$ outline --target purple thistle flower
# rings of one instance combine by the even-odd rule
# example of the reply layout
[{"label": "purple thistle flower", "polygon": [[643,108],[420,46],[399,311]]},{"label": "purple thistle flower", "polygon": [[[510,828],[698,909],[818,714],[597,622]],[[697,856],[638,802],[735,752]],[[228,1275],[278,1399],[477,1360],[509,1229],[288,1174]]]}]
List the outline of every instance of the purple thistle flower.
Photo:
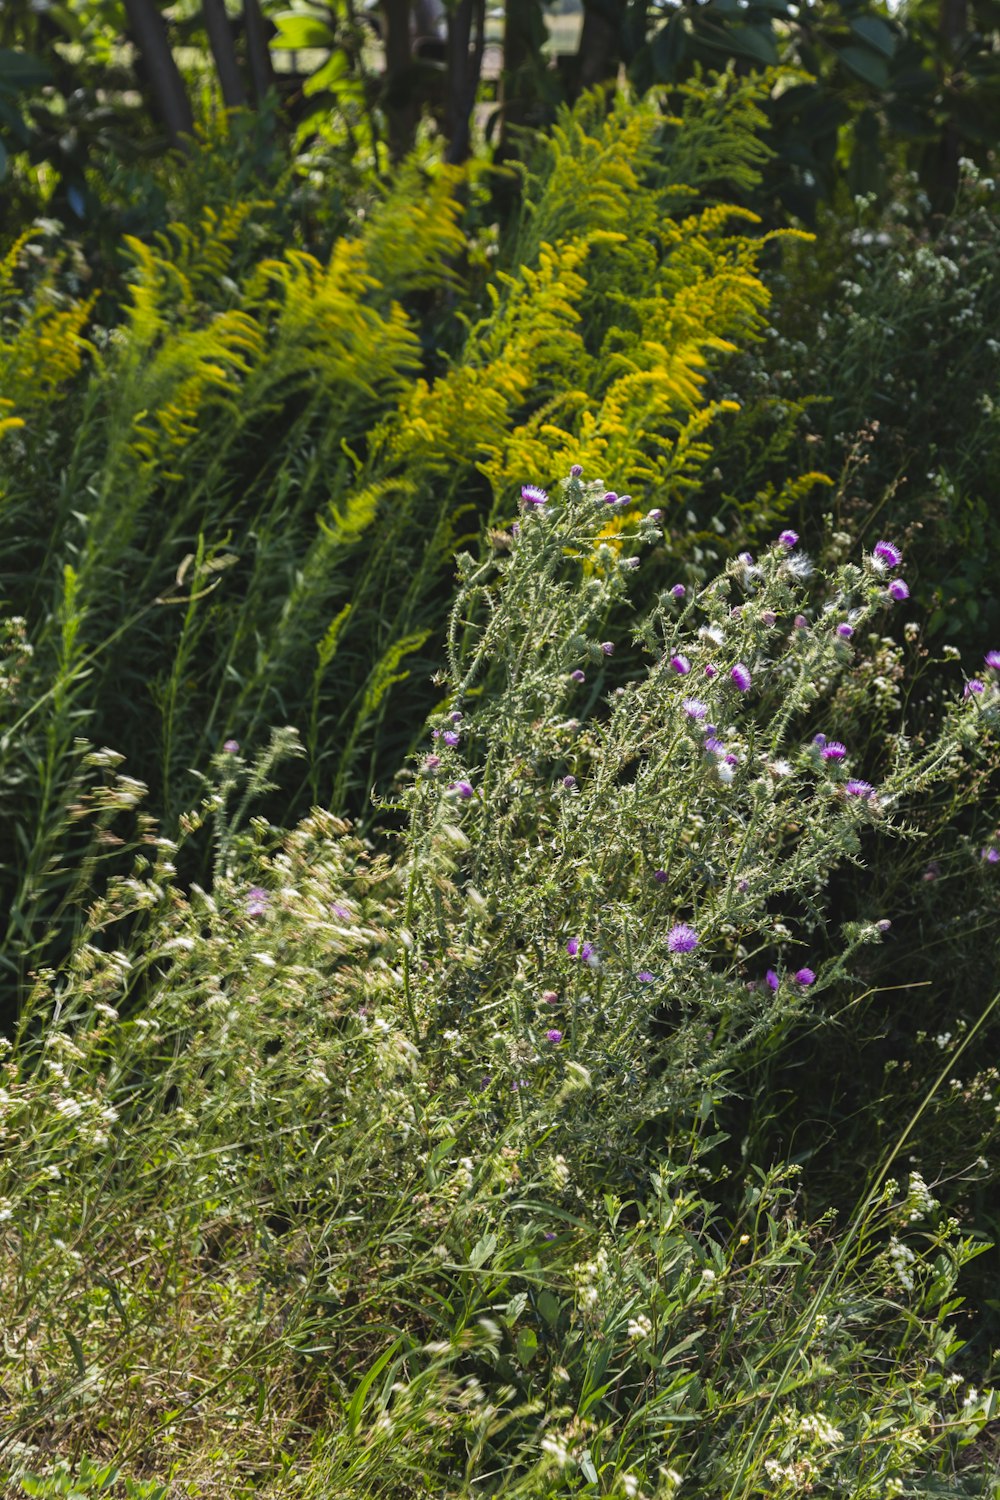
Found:
[{"label": "purple thistle flower", "polygon": [[604,504],[609,505],[613,505],[618,502],[618,497],[617,493],[613,491],[609,491],[604,494],[603,499]]},{"label": "purple thistle flower", "polygon": [[768,986],[772,991],[777,991],[780,984],[780,980],[775,970],[769,968],[766,972],[765,980]]},{"label": "purple thistle flower", "polygon": [[563,1039],[563,1032],[554,1028],[546,1031],[546,1040],[553,1045],[559,1045]]},{"label": "purple thistle flower", "polygon": [[897,602],[904,602],[910,595],[910,591],[907,585],[903,579],[895,579],[889,584],[887,592],[892,599]]},{"label": "purple thistle flower", "polygon": [[803,967],[796,972],[794,976],[796,983],[804,987],[811,986],[815,981],[815,973],[809,967]]},{"label": "purple thistle flower", "polygon": [[223,751],[228,754],[235,754],[239,753],[240,747],[239,742],[234,739],[229,739],[224,742]]},{"label": "purple thistle flower", "polygon": [[879,540],[873,550],[873,559],[877,560],[876,564],[882,570],[896,567],[902,562],[902,552],[892,543],[885,540]]},{"label": "purple thistle flower", "polygon": [[827,743],[827,738],[824,733],[820,732],[813,737],[813,744],[821,748]]},{"label": "purple thistle flower", "polygon": [[846,640],[850,639],[853,635],[854,631],[852,626],[846,623],[841,623],[836,628],[836,632],[839,637]]},{"label": "purple thistle flower", "polygon": [[754,561],[753,556],[749,551],[743,551],[738,554],[738,560],[746,566],[748,567],[753,565]]},{"label": "purple thistle flower", "polygon": [[662,509],[654,507],[647,512],[646,519],[656,523],[662,520],[663,514]]},{"label": "purple thistle flower", "polygon": [[443,732],[441,737],[444,743],[450,747],[454,747],[458,745],[460,741],[460,734],[453,730],[448,730]]},{"label": "purple thistle flower", "polygon": [[750,672],[746,666],[742,663],[738,663],[731,669],[730,678],[741,693],[749,691],[752,681]]},{"label": "purple thistle flower", "polygon": [[581,465],[576,463],[571,466],[570,475],[573,478],[580,478],[583,473],[583,469]]},{"label": "purple thistle flower", "polygon": [[764,624],[771,626],[775,624],[776,620],[776,616],[774,612],[770,610],[767,610],[763,612],[761,617]]},{"label": "purple thistle flower", "polygon": [[461,722],[464,716],[462,712],[455,710],[450,713],[449,717],[451,722],[454,724]]},{"label": "purple thistle flower", "polygon": [[245,900],[245,909],[248,916],[257,918],[264,915],[269,907],[271,899],[270,895],[265,889],[255,886],[248,890]]},{"label": "purple thistle flower", "polygon": [[638,569],[640,566],[640,559],[637,557],[629,557],[622,560],[621,566],[625,569],[632,570]]},{"label": "purple thistle flower", "polygon": [[525,504],[538,507],[546,504],[549,498],[547,492],[539,486],[529,484],[521,487],[521,499]]},{"label": "purple thistle flower", "polygon": [[677,583],[671,587],[670,592],[673,597],[677,599],[683,599],[686,595],[686,587],[681,583]]},{"label": "purple thistle flower", "polygon": [[341,903],[333,902],[330,907],[332,913],[343,920],[350,920],[352,915],[351,911],[348,907]]},{"label": "purple thistle flower", "polygon": [[691,669],[689,660],[685,656],[678,654],[674,654],[670,659],[670,664],[675,672],[679,675],[683,676],[689,674]]},{"label": "purple thistle flower", "polygon": [[655,982],[654,974],[647,970],[640,970],[637,975],[638,982],[645,984]]},{"label": "purple thistle flower", "polygon": [[978,679],[971,679],[965,684],[963,696],[967,698],[971,695],[982,695],[985,691],[985,685]]},{"label": "purple thistle flower", "polygon": [[694,720],[699,720],[704,718],[707,713],[707,706],[700,700],[692,698],[688,698],[683,701],[682,707],[685,713],[688,717]]},{"label": "purple thistle flower", "polygon": [[689,953],[697,947],[699,941],[698,934],[690,925],[684,923],[674,924],[667,935],[667,948],[672,953]]},{"label": "purple thistle flower", "polygon": [[585,674],[581,669],[575,669],[570,675],[571,680],[580,685],[586,681]]},{"label": "purple thistle flower", "polygon": [[1000,671],[1000,651],[995,650],[991,650],[986,653],[984,660],[986,667],[993,670]]},{"label": "purple thistle flower", "polygon": [[841,760],[845,758],[847,753],[846,748],[841,742],[833,741],[829,741],[823,747],[821,751],[821,757],[825,760]]},{"label": "purple thistle flower", "polygon": [[667,872],[662,869],[657,869],[653,875],[653,880],[658,883],[664,883],[668,880]]},{"label": "purple thistle flower", "polygon": [[799,535],[794,530],[786,529],[780,534],[778,539],[780,544],[788,550],[792,550],[798,545],[799,539]]},{"label": "purple thistle flower", "polygon": [[804,630],[808,628],[808,620],[803,614],[797,614],[794,618],[793,622],[796,629],[800,630]]},{"label": "purple thistle flower", "polygon": [[570,790],[574,789],[577,785],[576,778],[572,775],[567,774],[562,780],[562,785],[565,789]]},{"label": "purple thistle flower", "polygon": [[615,643],[610,641],[606,641],[601,643],[600,649],[605,656],[609,656],[613,655],[615,648]]},{"label": "purple thistle flower", "polygon": [[458,796],[466,801],[474,796],[474,790],[472,786],[469,782],[462,780],[450,785],[448,790],[457,792]]},{"label": "purple thistle flower", "polygon": [[433,770],[441,765],[440,757],[434,754],[430,754],[426,756],[424,763],[426,769]]},{"label": "purple thistle flower", "polygon": [[566,947],[566,952],[572,958],[578,957],[589,966],[596,969],[600,967],[600,960],[594,945],[588,941],[581,942],[576,938],[568,940]]},{"label": "purple thistle flower", "polygon": [[874,791],[873,786],[865,780],[859,779],[851,779],[846,782],[844,789],[847,795],[866,799],[871,797]]},{"label": "purple thistle flower", "polygon": [[1000,852],[994,847],[984,847],[981,851],[981,858],[986,862],[992,865],[1000,863]]},{"label": "purple thistle flower", "polygon": [[704,742],[704,749],[706,753],[713,755],[723,755],[725,752],[725,743],[714,736],[707,736]]}]

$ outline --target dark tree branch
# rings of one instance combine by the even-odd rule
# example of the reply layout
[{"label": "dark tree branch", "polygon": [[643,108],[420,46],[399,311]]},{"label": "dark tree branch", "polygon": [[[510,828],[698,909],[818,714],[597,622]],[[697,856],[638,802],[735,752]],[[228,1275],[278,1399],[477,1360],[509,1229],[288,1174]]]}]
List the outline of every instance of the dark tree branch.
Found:
[{"label": "dark tree branch", "polygon": [[485,0],[458,0],[458,4],[447,14],[447,67],[445,129],[448,140],[445,160],[454,165],[463,162],[469,157],[471,146],[471,119],[480,80],[485,40]]},{"label": "dark tree branch", "polygon": [[184,83],[170,48],[166,25],[154,0],[125,0],[126,13],[134,41],[142,57],[154,105],[175,144],[180,144],[183,137],[192,135],[194,127],[193,113]]},{"label": "dark tree branch", "polygon": [[257,0],[244,0],[244,18],[252,91],[255,102],[259,105],[273,86],[274,80],[265,22]]},{"label": "dark tree branch", "polygon": [[418,108],[413,92],[412,66],[413,62],[410,28],[410,0],[381,0],[384,17],[385,75],[383,99],[387,122],[390,157],[393,162],[400,161],[414,145],[418,117]]},{"label": "dark tree branch", "polygon": [[226,13],[224,0],[202,0],[202,14],[220,85],[225,106],[230,109],[242,106],[246,103],[246,94],[238,65],[233,34]]},{"label": "dark tree branch", "polygon": [[621,60],[621,17],[625,7],[621,0],[584,0],[583,13],[584,17],[577,57],[577,81],[581,91],[614,80],[617,76]]}]

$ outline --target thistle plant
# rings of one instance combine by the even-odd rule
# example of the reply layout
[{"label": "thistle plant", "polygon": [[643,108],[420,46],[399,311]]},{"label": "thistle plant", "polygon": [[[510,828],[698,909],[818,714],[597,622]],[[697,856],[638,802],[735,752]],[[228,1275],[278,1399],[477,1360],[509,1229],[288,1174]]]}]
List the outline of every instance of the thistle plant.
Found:
[{"label": "thistle plant", "polygon": [[[891,539],[822,575],[789,530],[699,589],[671,587],[626,629],[629,591],[661,534],[656,514],[576,472],[555,493],[528,484],[485,559],[462,558],[436,713],[396,804],[397,846],[377,852],[323,811],[284,832],[251,811],[295,737],[282,730],[256,762],[228,740],[173,840],[156,834],[122,795],[114,799],[115,830],[134,864],[79,916],[80,933],[59,972],[41,972],[0,1068],[0,1287],[5,1300],[6,1483],[13,1494],[57,1494],[81,1474],[95,1492],[183,1482],[209,1494],[613,1496],[894,1495],[944,1485],[952,1495],[990,1495],[985,1436],[996,1407],[986,1362],[970,1381],[957,1325],[962,1272],[984,1247],[941,1203],[930,1176],[894,1174],[907,1134],[863,1183],[849,1221],[801,1215],[801,1165],[746,1163],[728,1183],[719,1168],[718,1112],[800,1017],[816,1023],[853,992],[865,946],[884,940],[885,913],[838,911],[830,882],[886,839],[922,838],[921,805],[944,786],[960,819],[994,759],[1000,668],[984,661],[978,693],[956,685],[932,735],[856,747],[842,708],[906,573]],[[179,876],[204,841],[215,850],[210,890]]]},{"label": "thistle plant", "polygon": [[[1000,702],[995,671],[981,693],[955,692],[933,735],[911,742],[900,725],[877,752],[826,732],[865,638],[904,595],[900,552],[887,540],[822,579],[790,530],[755,559],[744,553],[700,591],[667,590],[624,641],[603,640],[646,550],[661,537],[656,514],[574,474],[553,498],[525,489],[520,518],[483,563],[465,557],[451,627],[445,704],[430,755],[417,767],[407,804],[415,831],[407,852],[407,927],[427,934],[434,956],[418,940],[402,955],[416,1043],[445,1025],[470,1069],[490,1075],[490,1088],[539,1095],[542,1110],[575,1079],[577,1105],[561,1112],[561,1126],[634,1171],[637,1130],[658,1117],[685,1118],[739,1069],[741,1056],[788,1021],[850,991],[853,960],[863,945],[879,943],[892,924],[887,912],[831,913],[828,892],[835,870],[862,860],[871,841],[914,836],[913,809],[940,782],[959,784],[964,766],[993,757]],[[648,661],[643,673],[617,674],[615,646],[637,646]],[[625,516],[619,548],[600,540],[609,509]],[[437,936],[442,918],[464,936],[443,955]],[[497,1002],[481,1005],[483,971]]]}]

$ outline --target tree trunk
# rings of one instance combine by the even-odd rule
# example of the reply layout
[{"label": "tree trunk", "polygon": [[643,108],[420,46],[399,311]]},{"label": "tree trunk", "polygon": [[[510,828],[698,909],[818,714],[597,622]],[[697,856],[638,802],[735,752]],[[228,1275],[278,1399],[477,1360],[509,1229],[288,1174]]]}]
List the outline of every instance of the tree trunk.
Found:
[{"label": "tree trunk", "polygon": [[498,157],[502,161],[518,154],[512,130],[530,121],[541,97],[541,75],[544,70],[543,50],[547,35],[544,16],[540,0],[508,0],[505,7],[501,99],[501,130]]},{"label": "tree trunk", "polygon": [[460,0],[447,14],[447,60],[445,130],[448,141],[445,160],[452,164],[462,163],[469,157],[471,146],[471,118],[480,79],[485,41],[485,0]]},{"label": "tree trunk", "polygon": [[257,0],[244,0],[244,18],[250,74],[254,101],[259,105],[273,86],[274,78],[264,19]]},{"label": "tree trunk", "polygon": [[233,35],[226,13],[224,0],[202,0],[202,14],[222,93],[224,103],[227,108],[236,108],[246,104],[246,94],[238,66]]},{"label": "tree trunk", "polygon": [[581,91],[604,83],[613,82],[617,77],[621,61],[621,23],[624,6],[623,0],[584,0],[584,18],[577,56],[576,83]]},{"label": "tree trunk", "polygon": [[182,137],[191,137],[194,127],[193,113],[184,83],[171,51],[166,25],[154,0],[125,0],[126,13],[134,41],[141,55],[147,76],[155,110],[160,116],[175,144],[182,144]]},{"label": "tree trunk", "polygon": [[[957,196],[960,176],[959,163],[965,147],[953,102],[937,145],[931,195],[934,206],[939,212],[949,212],[953,207]],[[944,80],[955,71],[962,43],[968,29],[968,11],[967,0],[941,0],[938,17]]]},{"label": "tree trunk", "polygon": [[388,138],[391,161],[398,162],[412,149],[415,139],[418,111],[413,89],[413,63],[410,30],[410,0],[381,0],[385,22],[385,77],[383,99],[387,122]]}]

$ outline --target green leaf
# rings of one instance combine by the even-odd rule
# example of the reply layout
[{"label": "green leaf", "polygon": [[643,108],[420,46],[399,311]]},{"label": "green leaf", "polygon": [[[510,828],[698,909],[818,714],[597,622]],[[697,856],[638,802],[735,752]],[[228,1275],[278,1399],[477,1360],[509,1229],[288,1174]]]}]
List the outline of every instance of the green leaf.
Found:
[{"label": "green leaf", "polygon": [[519,1362],[524,1366],[528,1365],[537,1352],[538,1346],[538,1340],[535,1331],[529,1328],[521,1328],[518,1333],[516,1341],[516,1351]]},{"label": "green leaf", "polygon": [[546,1323],[553,1326],[558,1322],[561,1310],[558,1299],[549,1291],[545,1290],[539,1294],[537,1300],[538,1310]]},{"label": "green leaf", "polygon": [[488,1233],[481,1237],[472,1250],[469,1257],[469,1264],[475,1269],[481,1268],[493,1254],[497,1245],[497,1236],[492,1233]]},{"label": "green leaf", "polygon": [[893,57],[897,44],[897,37],[886,21],[874,16],[862,16],[850,21],[850,30],[859,40],[886,58]]},{"label": "green leaf", "polygon": [[78,1374],[83,1379],[86,1374],[86,1367],[83,1350],[80,1340],[70,1330],[65,1329],[65,1336],[71,1349]]},{"label": "green leaf", "polygon": [[357,1434],[368,1393],[378,1377],[401,1348],[402,1338],[397,1338],[393,1343],[374,1363],[364,1376],[351,1399],[346,1415],[348,1429],[352,1436]]},{"label": "green leaf", "polygon": [[838,55],[841,63],[860,80],[879,90],[885,90],[889,84],[889,74],[885,60],[865,47],[850,45],[840,50]]},{"label": "green leaf", "polygon": [[650,53],[655,78],[659,81],[673,81],[686,49],[686,36],[677,18],[668,22],[657,31],[651,42]]},{"label": "green leaf", "polygon": [[333,28],[316,17],[295,11],[280,12],[273,18],[278,32],[269,45],[275,49],[299,50],[308,49],[328,49],[334,45],[335,35]]},{"label": "green leaf", "polygon": [[746,25],[733,26],[727,29],[730,47],[733,54],[767,66],[776,64],[778,60],[777,48],[773,32],[769,24],[762,24],[758,26]]}]

